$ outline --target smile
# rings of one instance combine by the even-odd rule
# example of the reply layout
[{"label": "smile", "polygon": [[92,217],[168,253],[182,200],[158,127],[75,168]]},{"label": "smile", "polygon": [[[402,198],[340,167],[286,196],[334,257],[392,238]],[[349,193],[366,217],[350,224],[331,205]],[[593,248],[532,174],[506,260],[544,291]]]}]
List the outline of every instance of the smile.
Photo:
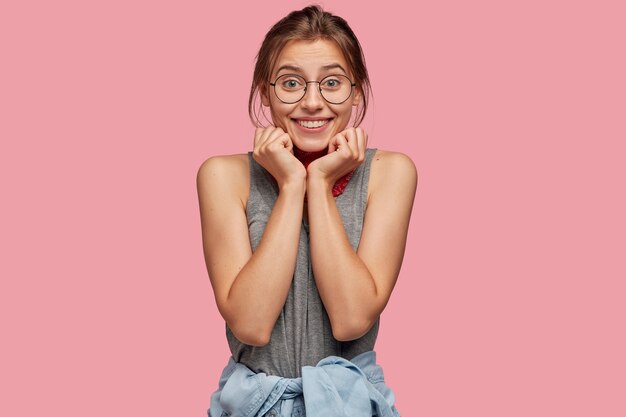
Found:
[{"label": "smile", "polygon": [[322,120],[296,120],[299,125],[306,128],[311,129],[313,129],[321,127],[327,124],[330,120],[331,119],[326,119]]}]

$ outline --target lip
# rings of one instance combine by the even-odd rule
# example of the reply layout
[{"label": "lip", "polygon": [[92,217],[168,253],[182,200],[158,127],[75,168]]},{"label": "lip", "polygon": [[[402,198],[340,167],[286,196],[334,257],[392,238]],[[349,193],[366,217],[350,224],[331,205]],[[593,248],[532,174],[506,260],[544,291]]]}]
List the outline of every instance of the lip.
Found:
[{"label": "lip", "polygon": [[[316,133],[324,131],[330,124],[334,118],[330,117],[303,117],[299,118],[292,118],[293,123],[296,125],[297,129],[303,132],[312,133]],[[328,122],[319,127],[315,128],[309,128],[302,126],[299,122],[301,121],[326,121]]]}]

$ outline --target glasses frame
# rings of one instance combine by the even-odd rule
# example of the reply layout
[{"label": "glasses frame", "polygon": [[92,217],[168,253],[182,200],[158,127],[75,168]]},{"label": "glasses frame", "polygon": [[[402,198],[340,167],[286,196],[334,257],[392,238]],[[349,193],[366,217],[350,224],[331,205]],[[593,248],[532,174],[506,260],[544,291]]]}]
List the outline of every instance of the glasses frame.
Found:
[{"label": "glasses frame", "polygon": [[[347,101],[352,95],[354,88],[357,85],[350,78],[345,75],[341,74],[332,74],[325,77],[318,81],[307,81],[303,76],[296,74],[283,74],[278,76],[274,82],[270,82],[269,85],[273,87],[275,95],[282,103],[287,104],[294,104],[300,102],[306,95],[308,84],[313,83],[317,83],[320,95],[327,103],[337,105],[341,104]],[[346,78],[350,83],[351,88],[350,93],[346,98],[346,99],[340,102],[332,102],[327,99],[324,95],[321,87],[321,83],[328,78],[340,76]],[[301,78],[305,84],[301,98],[295,101],[289,102],[282,100],[279,96],[276,90],[276,83],[281,77],[285,77],[288,76],[293,76]]]}]

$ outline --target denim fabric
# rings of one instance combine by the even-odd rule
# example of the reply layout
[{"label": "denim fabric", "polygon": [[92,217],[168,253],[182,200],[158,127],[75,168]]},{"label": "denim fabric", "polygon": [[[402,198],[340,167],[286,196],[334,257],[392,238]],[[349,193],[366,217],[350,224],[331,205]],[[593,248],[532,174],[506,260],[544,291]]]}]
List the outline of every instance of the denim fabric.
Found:
[{"label": "denim fabric", "polygon": [[211,396],[211,406],[208,412],[209,417],[260,417],[264,416],[277,417],[362,417],[366,416],[395,417],[400,416],[394,406],[395,397],[392,391],[385,385],[382,368],[376,364],[376,355],[374,351],[368,351],[357,356],[350,361],[340,357],[330,356],[320,361],[315,367],[309,366],[302,367],[302,377],[291,378],[255,373],[243,364],[236,363],[231,357],[220,378],[219,389]]}]

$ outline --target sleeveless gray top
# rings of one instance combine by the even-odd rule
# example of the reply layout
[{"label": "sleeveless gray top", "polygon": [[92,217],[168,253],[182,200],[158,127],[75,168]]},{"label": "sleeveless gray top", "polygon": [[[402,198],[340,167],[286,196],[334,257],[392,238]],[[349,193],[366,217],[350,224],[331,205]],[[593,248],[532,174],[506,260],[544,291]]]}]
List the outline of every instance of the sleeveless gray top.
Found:
[{"label": "sleeveless gray top", "polygon": [[[329,319],[318,292],[312,270],[309,246],[308,225],[303,219],[293,280],[284,306],[274,326],[270,341],[265,347],[255,347],[241,343],[226,325],[226,333],[229,346],[235,361],[242,363],[257,373],[261,372],[271,375],[293,378],[301,376],[301,366],[314,366],[322,359],[331,355],[343,357],[349,360],[364,352],[373,350],[378,332],[379,319],[363,337],[352,341],[341,342],[334,339]],[[278,187],[272,175],[256,162],[249,152],[250,178],[250,192],[246,208],[249,233],[252,250],[256,250],[278,195]],[[344,191],[335,201],[351,245],[355,251],[359,245],[367,199],[368,184],[371,162],[377,149],[367,149],[365,161],[356,169]],[[259,294],[263,297],[271,297],[271,294]]]}]

